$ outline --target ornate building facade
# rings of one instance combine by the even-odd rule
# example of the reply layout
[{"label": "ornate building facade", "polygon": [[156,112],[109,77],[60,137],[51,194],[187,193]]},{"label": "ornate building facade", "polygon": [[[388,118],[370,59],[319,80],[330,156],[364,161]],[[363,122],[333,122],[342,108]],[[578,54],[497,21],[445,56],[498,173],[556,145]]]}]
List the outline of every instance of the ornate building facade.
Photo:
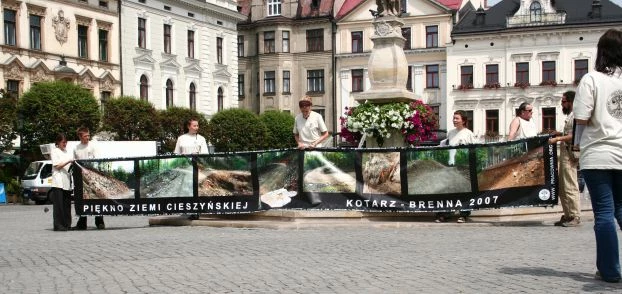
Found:
[{"label": "ornate building facade", "polygon": [[31,84],[43,81],[64,80],[76,83],[92,91],[95,97],[103,101],[121,93],[120,72],[119,27],[118,1],[69,0],[1,0],[3,29],[0,33],[0,78],[3,82],[2,88],[19,95],[30,88]]}]

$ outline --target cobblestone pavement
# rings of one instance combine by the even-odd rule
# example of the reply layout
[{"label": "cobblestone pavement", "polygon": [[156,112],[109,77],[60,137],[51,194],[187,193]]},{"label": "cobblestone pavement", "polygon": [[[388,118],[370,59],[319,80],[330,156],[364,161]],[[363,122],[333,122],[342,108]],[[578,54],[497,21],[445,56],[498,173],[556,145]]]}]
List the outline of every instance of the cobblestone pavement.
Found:
[{"label": "cobblestone pavement", "polygon": [[51,206],[17,205],[2,205],[0,209],[0,223],[2,235],[0,242],[0,293],[584,293],[622,293],[622,284],[610,284],[592,279],[595,269],[595,247],[591,221],[578,228],[553,227],[550,222],[515,225],[483,226],[474,224],[427,226],[413,226],[406,228],[374,228],[359,226],[348,228],[314,228],[302,230],[243,229],[196,226],[176,227],[149,227],[147,216],[126,216],[106,217],[107,230],[94,230],[94,218],[89,218],[89,231],[52,232]]}]

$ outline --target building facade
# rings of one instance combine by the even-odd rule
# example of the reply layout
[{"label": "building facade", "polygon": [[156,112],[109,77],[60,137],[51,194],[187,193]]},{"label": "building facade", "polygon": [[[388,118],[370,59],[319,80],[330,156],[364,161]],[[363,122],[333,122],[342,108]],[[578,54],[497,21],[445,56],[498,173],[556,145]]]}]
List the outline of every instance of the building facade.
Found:
[{"label": "building facade", "polygon": [[118,1],[78,0],[1,0],[3,29],[0,33],[0,77],[6,90],[20,95],[29,89],[32,84],[44,81],[63,80],[76,83],[92,91],[95,97],[103,101],[113,96],[119,95],[121,91],[120,73],[119,24]]},{"label": "building facade", "polygon": [[561,96],[565,91],[574,90],[581,77],[594,68],[598,38],[609,28],[619,28],[622,23],[622,8],[607,0],[600,1],[572,0],[504,0],[486,10],[480,9],[470,12],[457,23],[452,34],[453,43],[447,48],[447,80],[448,88],[446,125],[451,126],[451,113],[456,110],[466,110],[470,117],[472,131],[483,140],[495,140],[508,134],[510,121],[515,117],[515,111],[522,102],[530,102],[534,107],[533,118],[537,123],[540,132],[562,129],[565,117],[560,106]]},{"label": "building facade", "polygon": [[237,35],[236,30],[236,23],[245,19],[237,10],[236,2],[232,0],[219,1],[211,0],[200,1],[192,0],[122,0],[120,18],[122,26],[121,33],[123,95],[132,96],[151,102],[157,109],[165,109],[172,106],[190,108],[205,114],[209,117],[222,109],[238,107],[237,89],[238,79]]},{"label": "building facade", "polygon": [[334,37],[332,15],[333,1],[305,0],[242,0],[238,2],[242,13],[247,16],[246,21],[238,24],[239,79],[238,96],[240,107],[259,113],[269,110],[285,111],[294,115],[299,112],[298,100],[308,94],[313,100],[313,110],[323,115],[330,132],[335,130],[335,101],[333,85],[333,55]]}]

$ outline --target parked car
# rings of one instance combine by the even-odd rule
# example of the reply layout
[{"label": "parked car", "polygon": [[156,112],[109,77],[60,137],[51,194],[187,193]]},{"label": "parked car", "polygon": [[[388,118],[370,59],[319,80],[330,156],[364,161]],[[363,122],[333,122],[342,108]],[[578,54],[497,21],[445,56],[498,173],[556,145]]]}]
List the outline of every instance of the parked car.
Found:
[{"label": "parked car", "polygon": [[22,188],[24,198],[32,200],[37,204],[46,204],[49,200],[49,192],[51,188],[52,180],[52,164],[50,160],[45,160],[41,161],[35,161],[31,163],[26,170],[21,180]]},{"label": "parked car", "polygon": [[436,146],[440,145],[440,142],[445,139],[447,138],[447,131],[442,129],[432,131],[436,134],[436,139],[429,140],[421,142],[420,142],[419,146]]}]

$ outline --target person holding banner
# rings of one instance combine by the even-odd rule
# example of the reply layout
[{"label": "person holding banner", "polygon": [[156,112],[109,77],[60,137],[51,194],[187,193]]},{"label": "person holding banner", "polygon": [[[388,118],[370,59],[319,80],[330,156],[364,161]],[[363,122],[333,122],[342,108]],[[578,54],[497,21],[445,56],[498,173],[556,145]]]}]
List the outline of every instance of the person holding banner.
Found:
[{"label": "person holding banner", "polygon": [[[454,112],[452,121],[455,128],[449,131],[446,139],[440,142],[440,146],[455,146],[475,143],[475,137],[472,131],[467,128],[468,124],[468,117],[466,112],[462,110],[458,110]],[[445,222],[451,215],[451,213],[443,212],[436,213],[436,222]],[[456,149],[449,149],[449,153],[448,166],[454,166],[455,162]],[[460,211],[460,216],[457,220],[458,223],[462,223],[466,222],[471,212],[469,211]]]},{"label": "person holding banner", "polygon": [[53,231],[68,231],[71,227],[71,198],[72,184],[69,169],[74,160],[72,153],[67,151],[67,139],[65,135],[60,132],[55,139],[55,148],[51,150],[52,174],[52,181],[50,193],[50,197],[53,204]]},{"label": "person holding banner", "polygon": [[595,64],[595,71],[585,74],[580,80],[574,105],[575,124],[573,146],[573,151],[580,151],[579,165],[589,190],[594,217],[594,227],[596,243],[596,263],[597,271],[594,278],[617,284],[622,278],[620,267],[619,244],[617,233],[616,219],[619,225],[622,218],[622,37],[622,31],[618,29],[609,29],[602,35],[597,44],[597,50]]},{"label": "person holding banner", "polygon": [[175,154],[208,154],[209,152],[205,139],[202,135],[198,134],[199,126],[198,120],[195,118],[190,118],[186,123],[185,127],[187,130],[187,132],[179,137],[178,137],[174,151]]},{"label": "person holding banner", "polygon": [[533,106],[527,102],[522,102],[516,112],[516,117],[511,121],[509,131],[508,140],[512,140],[525,138],[537,136],[538,133],[536,125],[532,118],[533,112]]},{"label": "person holding banner", "polygon": [[559,221],[554,223],[555,226],[572,227],[581,225],[580,195],[577,174],[578,158],[575,158],[571,150],[572,142],[572,130],[574,121],[573,106],[575,95],[575,91],[568,91],[563,93],[561,101],[563,114],[567,115],[565,122],[564,128],[562,133],[558,132],[555,133],[556,136],[549,139],[549,144],[556,144],[561,141],[560,149],[559,164],[559,197],[562,207],[564,213],[561,217]]},{"label": "person holding banner", "polygon": [[[80,141],[80,143],[74,149],[73,153],[74,159],[91,159],[96,158],[97,154],[96,146],[90,140],[90,132],[88,128],[84,127],[80,127],[77,131],[77,135]],[[80,216],[77,223],[75,227],[72,227],[72,230],[87,230],[87,216]],[[97,229],[105,229],[105,224],[102,216],[95,216],[95,224]]]},{"label": "person holding banner", "polygon": [[305,149],[314,148],[321,145],[329,136],[328,130],[322,117],[320,114],[311,110],[312,103],[310,96],[305,96],[299,100],[299,105],[301,113],[295,117],[295,124],[293,129],[294,136],[297,143],[298,149]]}]

